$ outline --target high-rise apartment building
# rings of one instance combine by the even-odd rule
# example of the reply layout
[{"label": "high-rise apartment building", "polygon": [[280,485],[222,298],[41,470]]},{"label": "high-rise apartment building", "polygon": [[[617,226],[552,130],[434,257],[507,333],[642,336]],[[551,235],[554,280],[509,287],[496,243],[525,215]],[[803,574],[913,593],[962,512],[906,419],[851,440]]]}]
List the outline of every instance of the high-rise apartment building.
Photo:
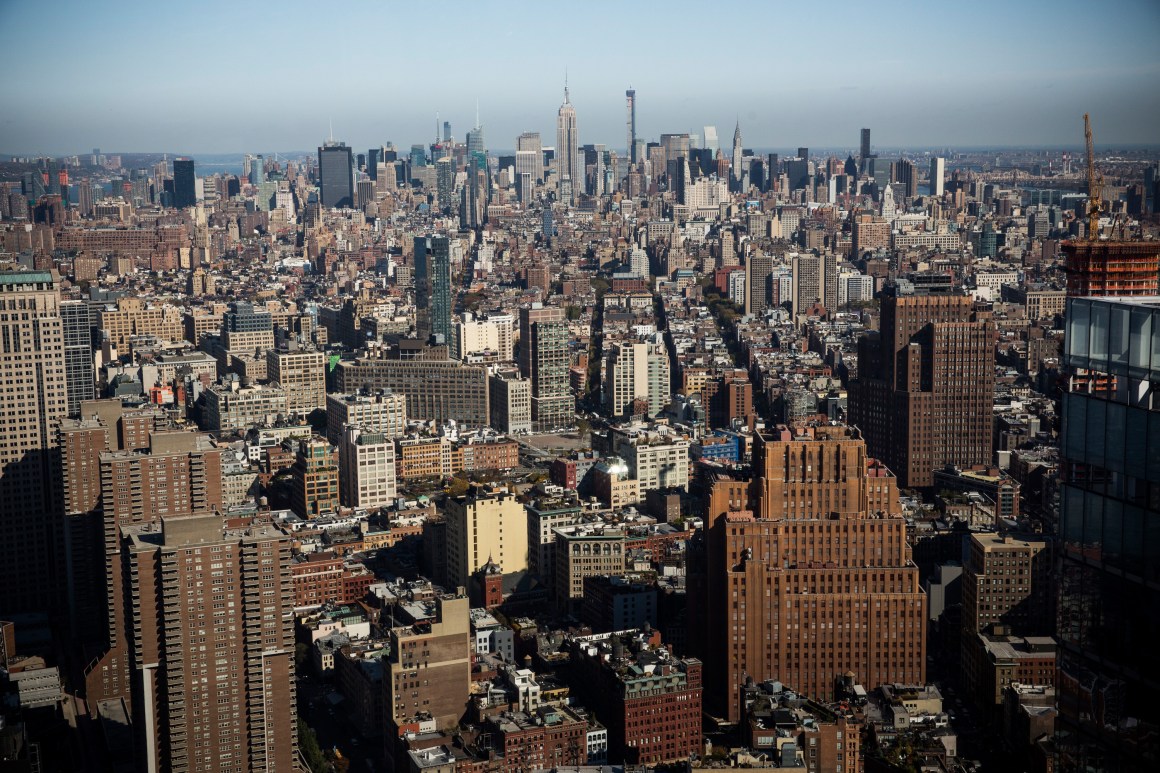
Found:
[{"label": "high-rise apartment building", "polygon": [[135,696],[133,726],[140,748],[139,770],[232,772],[296,770],[298,763],[293,619],[293,589],[290,571],[290,538],[272,525],[255,523],[230,530],[217,513],[173,514],[153,523],[125,527],[120,544],[121,575],[125,580],[123,620]]},{"label": "high-rise apartment building", "polygon": [[931,196],[940,197],[945,193],[945,158],[939,157],[935,157],[930,161],[929,182],[929,191]]},{"label": "high-rise apartment building", "polygon": [[[151,430],[158,419],[149,411],[122,411],[116,401],[96,401],[82,405],[82,418],[74,424],[67,422],[62,432],[66,470],[65,485],[69,492],[69,518],[84,517],[86,507],[100,522],[95,538],[100,540],[99,554],[103,555],[103,584],[99,593],[83,586],[89,578],[79,576],[74,580],[77,600],[102,596],[104,614],[99,631],[93,632],[98,654],[86,671],[86,695],[90,709],[95,711],[102,699],[123,699],[131,703],[141,696],[130,693],[132,675],[130,665],[132,642],[126,617],[125,578],[120,553],[124,529],[137,525],[156,525],[160,518],[193,512],[206,513],[223,507],[221,452],[207,437],[192,432]],[[92,472],[99,474],[99,501],[77,494],[92,490]],[[93,432],[104,433],[108,445],[103,449]],[[92,551],[92,545],[73,544],[74,550]]]},{"label": "high-rise apartment building", "polygon": [[[996,699],[995,687],[987,675],[996,652],[995,642],[1004,642],[1008,636],[1044,638],[1047,643],[1054,626],[1051,594],[1055,588],[1050,582],[1050,556],[1044,541],[991,533],[972,533],[966,547],[962,576],[961,650],[960,669],[968,693],[988,712],[993,712]],[[1053,678],[1046,686],[1054,686]]]},{"label": "high-rise apartment building", "polygon": [[565,99],[558,112],[557,123],[556,161],[557,169],[557,200],[567,204],[574,204],[578,187],[582,185],[584,177],[583,171],[578,162],[579,142],[576,112],[570,101],[569,90],[565,85]]},{"label": "high-rise apartment building", "polygon": [[532,432],[531,405],[531,383],[528,379],[521,377],[517,369],[502,369],[489,374],[490,416],[490,426],[500,432],[508,434],[525,434]]},{"label": "high-rise apartment building", "polygon": [[55,271],[27,270],[1,270],[0,275],[0,352],[3,356],[2,402],[6,409],[0,413],[0,485],[0,618],[9,613],[51,610],[58,587],[55,570],[59,495],[58,474],[54,462],[58,425],[68,412],[66,349],[60,305],[59,277]]},{"label": "high-rise apartment building", "polygon": [[326,439],[317,437],[299,440],[296,459],[291,469],[292,475],[291,508],[302,518],[312,518],[335,510],[339,504],[339,486],[338,451]]},{"label": "high-rise apartment building", "polygon": [[813,698],[826,701],[833,696],[837,680],[850,671],[867,688],[890,682],[921,684],[925,679],[926,602],[910,552],[894,474],[869,456],[860,434],[853,427],[822,425],[790,429],[782,426],[756,437],[752,480],[722,475],[710,481],[706,517],[704,577],[690,577],[690,642],[705,652],[710,709],[734,721],[740,717],[742,688],[747,677],[757,680],[778,679]]},{"label": "high-rise apartment building", "polygon": [[452,308],[450,256],[450,242],[447,236],[414,237],[414,276],[417,313],[416,325],[418,338],[425,342],[433,335],[441,337],[440,343],[450,344],[453,334],[451,316]]},{"label": "high-rise apartment building", "polygon": [[1058,709],[1056,771],[1109,771],[1150,770],[1160,767],[1160,750],[1155,741],[1159,720],[1155,698],[1160,687],[1160,665],[1153,653],[1160,635],[1160,523],[1160,327],[1160,301],[1154,298],[1068,298],[1063,363],[1070,376],[1062,400],[1060,534],[1062,557],[1058,582]]},{"label": "high-rise apartment building", "polygon": [[397,482],[394,438],[383,433],[367,431],[355,425],[347,425],[339,445],[340,501],[343,506],[355,508],[373,509],[388,506],[395,501]]},{"label": "high-rise apartment building", "polygon": [[754,252],[747,256],[745,267],[745,315],[761,315],[771,304],[770,280],[773,275],[773,256],[762,252]]},{"label": "high-rise apartment building", "polygon": [[469,577],[489,561],[497,565],[504,574],[527,570],[528,540],[527,521],[523,505],[506,489],[485,489],[475,488],[463,496],[447,499],[445,506],[445,513],[448,575],[451,583],[466,586]]},{"label": "high-rise apartment building", "polygon": [[465,312],[462,321],[455,323],[455,334],[450,342],[452,358],[461,360],[469,355],[487,352],[494,354],[501,361],[511,361],[514,357],[514,333],[513,316],[506,314],[489,315],[486,319],[476,319],[471,312]]},{"label": "high-rise apartment building", "polygon": [[994,355],[995,327],[989,316],[975,311],[971,297],[953,292],[948,286],[914,290],[910,295],[898,286],[889,289],[882,301],[880,332],[859,340],[858,376],[851,386],[849,397],[851,423],[861,428],[871,454],[883,460],[898,476],[901,487],[932,487],[934,470],[954,466],[961,468],[990,463],[994,380]]},{"label": "high-rise apartment building", "polygon": [[355,191],[353,171],[352,149],[343,143],[330,140],[318,148],[318,169],[321,205],[325,208],[353,208]]},{"label": "high-rise apartment building", "polygon": [[606,359],[605,382],[602,386],[603,403],[609,416],[617,418],[625,417],[626,412],[634,412],[634,403],[639,400],[647,404],[649,416],[655,416],[665,408],[671,395],[668,354],[663,345],[638,342],[619,342],[610,346]]},{"label": "high-rise apartment building", "polygon": [[559,307],[544,307],[538,303],[520,310],[520,347],[519,360],[521,374],[532,382],[532,420],[537,429],[549,430],[558,427],[570,426],[575,420],[575,401],[570,389],[569,376],[570,359],[568,350],[569,332],[563,309]]}]

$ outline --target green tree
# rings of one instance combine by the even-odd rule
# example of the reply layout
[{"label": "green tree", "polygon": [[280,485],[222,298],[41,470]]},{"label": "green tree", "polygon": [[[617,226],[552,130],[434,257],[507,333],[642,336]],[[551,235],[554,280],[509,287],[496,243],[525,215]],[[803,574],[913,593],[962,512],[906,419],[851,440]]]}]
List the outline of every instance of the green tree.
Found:
[{"label": "green tree", "polygon": [[324,773],[330,770],[330,766],[320,748],[314,732],[300,716],[297,722],[299,745],[300,750],[307,764],[314,773]]}]

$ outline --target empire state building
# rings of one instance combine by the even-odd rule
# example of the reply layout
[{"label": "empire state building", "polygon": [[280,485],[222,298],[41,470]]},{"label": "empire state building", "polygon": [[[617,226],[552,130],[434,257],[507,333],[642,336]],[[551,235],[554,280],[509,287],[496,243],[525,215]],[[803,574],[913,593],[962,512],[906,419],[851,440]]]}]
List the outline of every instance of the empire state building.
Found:
[{"label": "empire state building", "polygon": [[557,142],[556,153],[558,200],[570,205],[575,203],[575,186],[583,179],[577,168],[577,157],[579,147],[576,112],[569,98],[569,91],[566,84],[564,102],[559,109],[557,120]]}]

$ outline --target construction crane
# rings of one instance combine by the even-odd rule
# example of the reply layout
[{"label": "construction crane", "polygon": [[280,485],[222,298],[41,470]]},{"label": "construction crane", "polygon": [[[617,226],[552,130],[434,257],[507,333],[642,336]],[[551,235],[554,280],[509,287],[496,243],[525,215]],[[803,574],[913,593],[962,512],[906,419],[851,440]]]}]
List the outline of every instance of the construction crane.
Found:
[{"label": "construction crane", "polygon": [[1095,168],[1093,135],[1090,122],[1089,113],[1084,113],[1084,121],[1087,163],[1087,177],[1089,198],[1088,205],[1088,241],[1097,241],[1099,234],[1099,220],[1102,207],[1101,192],[1103,181],[1102,175],[1098,174]]}]

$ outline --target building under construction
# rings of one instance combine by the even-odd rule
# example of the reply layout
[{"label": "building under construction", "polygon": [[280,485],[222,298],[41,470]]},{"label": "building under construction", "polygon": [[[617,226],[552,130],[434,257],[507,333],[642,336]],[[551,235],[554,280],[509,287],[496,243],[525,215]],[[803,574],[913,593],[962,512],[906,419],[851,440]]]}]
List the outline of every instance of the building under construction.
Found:
[{"label": "building under construction", "polygon": [[1160,294],[1160,243],[1154,242],[1102,241],[1065,241],[1062,246],[1067,274],[1067,296],[1154,296]]}]

